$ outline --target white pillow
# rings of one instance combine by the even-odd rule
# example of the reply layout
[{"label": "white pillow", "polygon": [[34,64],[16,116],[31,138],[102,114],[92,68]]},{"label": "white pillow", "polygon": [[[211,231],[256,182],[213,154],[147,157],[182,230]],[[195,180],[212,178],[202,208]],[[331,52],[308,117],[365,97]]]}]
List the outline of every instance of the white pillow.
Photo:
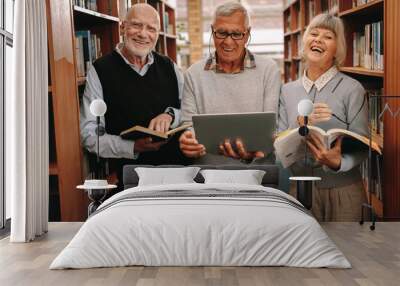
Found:
[{"label": "white pillow", "polygon": [[141,186],[155,185],[174,184],[195,183],[193,179],[195,178],[200,169],[199,167],[191,167],[169,168],[152,168],[138,167],[134,169],[138,175],[139,179],[138,185]]},{"label": "white pillow", "polygon": [[219,170],[211,169],[209,170],[203,170],[200,172],[204,178],[206,183],[233,183],[242,184],[257,185],[261,185],[263,177],[266,172],[261,170]]}]

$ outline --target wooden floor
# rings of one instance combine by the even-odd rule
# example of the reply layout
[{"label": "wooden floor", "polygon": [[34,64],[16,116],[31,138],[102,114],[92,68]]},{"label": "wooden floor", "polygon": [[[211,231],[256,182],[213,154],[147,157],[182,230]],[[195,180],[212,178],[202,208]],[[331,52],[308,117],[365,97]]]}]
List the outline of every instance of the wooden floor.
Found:
[{"label": "wooden floor", "polygon": [[28,244],[10,244],[8,237],[0,241],[0,286],[13,285],[50,285],[54,286],[65,285],[71,286],[80,285],[132,285],[143,286],[164,285],[168,286],[191,285],[224,285],[228,286],[241,285],[251,286],[272,285],[360,285],[364,286],[377,285],[387,286],[394,285],[400,285],[400,223],[394,222],[377,223],[377,229],[373,232],[369,230],[368,225],[360,226],[356,223],[327,223],[322,225],[332,239],[344,253],[352,264],[353,268],[348,270],[330,269],[311,269],[280,267],[133,267],[90,269],[84,270],[48,270],[49,265],[55,257],[66,245],[80,227],[82,223],[50,223],[48,234]]}]

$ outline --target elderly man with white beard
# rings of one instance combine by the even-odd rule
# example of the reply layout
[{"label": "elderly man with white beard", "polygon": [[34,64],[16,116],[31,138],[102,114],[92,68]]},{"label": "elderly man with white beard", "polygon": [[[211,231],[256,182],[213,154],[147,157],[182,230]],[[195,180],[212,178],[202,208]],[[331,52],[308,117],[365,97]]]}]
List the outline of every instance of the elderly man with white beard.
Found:
[{"label": "elderly man with white beard", "polygon": [[173,164],[181,163],[177,139],[166,142],[152,142],[150,138],[143,138],[135,140],[124,140],[119,136],[120,132],[135,125],[147,126],[151,129],[164,132],[179,125],[180,117],[180,96],[183,85],[183,77],[174,63],[168,58],[153,51],[158,39],[160,28],[160,20],[158,12],[151,6],[147,4],[136,4],[128,11],[124,20],[121,25],[121,33],[124,42],[118,44],[113,52],[96,60],[87,75],[87,81],[81,107],[81,138],[83,146],[90,152],[95,153],[97,149],[96,132],[96,119],[90,112],[90,103],[95,99],[103,99],[107,105],[107,112],[101,119],[101,125],[105,127],[105,134],[101,136],[99,145],[100,157],[109,159],[110,171],[117,171],[119,183],[122,183],[122,165],[127,164]]}]

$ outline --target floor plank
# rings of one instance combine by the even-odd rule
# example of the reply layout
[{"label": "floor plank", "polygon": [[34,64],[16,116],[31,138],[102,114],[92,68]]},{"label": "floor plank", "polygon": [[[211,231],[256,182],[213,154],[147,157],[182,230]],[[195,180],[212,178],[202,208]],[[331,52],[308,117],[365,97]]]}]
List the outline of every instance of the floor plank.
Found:
[{"label": "floor plank", "polygon": [[64,270],[50,271],[48,267],[57,254],[64,248],[81,226],[81,223],[50,223],[48,233],[31,243],[10,243],[8,238],[0,240],[0,285],[4,286],[11,285],[64,285],[68,286],[77,285],[125,285],[148,286],[179,286],[183,285],[206,286],[226,285],[231,286],[299,285],[310,286],[328,285],[371,286],[383,286],[399,285],[398,273],[400,273],[400,222],[382,222],[377,224],[376,231],[370,231],[368,224],[361,226],[356,223],[327,223],[321,224],[330,237],[344,253],[352,264],[353,269],[314,269],[278,267],[127,267],[75,270]]}]

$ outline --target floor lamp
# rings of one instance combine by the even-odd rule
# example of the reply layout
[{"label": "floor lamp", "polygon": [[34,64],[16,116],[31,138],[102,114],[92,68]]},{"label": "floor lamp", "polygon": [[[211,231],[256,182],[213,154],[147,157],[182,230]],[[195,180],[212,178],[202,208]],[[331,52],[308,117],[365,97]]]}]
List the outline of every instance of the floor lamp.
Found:
[{"label": "floor lamp", "polygon": [[90,107],[90,111],[92,115],[96,117],[96,128],[97,142],[96,163],[95,178],[93,179],[85,180],[84,184],[77,186],[78,189],[82,189],[87,190],[89,199],[92,201],[88,207],[88,216],[94,213],[100,205],[106,196],[108,190],[116,188],[118,186],[108,184],[107,180],[103,178],[103,174],[101,174],[100,151],[100,142],[99,137],[105,134],[105,130],[103,126],[100,126],[100,117],[106,113],[107,107],[104,101],[100,99],[96,99],[91,102]]},{"label": "floor lamp", "polygon": [[[297,176],[291,177],[289,179],[296,182],[297,188],[297,198],[309,211],[312,207],[312,192],[313,182],[321,180],[321,177],[305,176]],[[308,99],[302,99],[298,104],[298,114],[304,118],[303,126],[299,127],[299,132],[300,136],[305,137],[309,134],[309,128],[307,127],[308,123],[308,116],[312,113],[313,109],[313,102]],[[307,144],[305,144],[305,166],[307,166]]]}]

